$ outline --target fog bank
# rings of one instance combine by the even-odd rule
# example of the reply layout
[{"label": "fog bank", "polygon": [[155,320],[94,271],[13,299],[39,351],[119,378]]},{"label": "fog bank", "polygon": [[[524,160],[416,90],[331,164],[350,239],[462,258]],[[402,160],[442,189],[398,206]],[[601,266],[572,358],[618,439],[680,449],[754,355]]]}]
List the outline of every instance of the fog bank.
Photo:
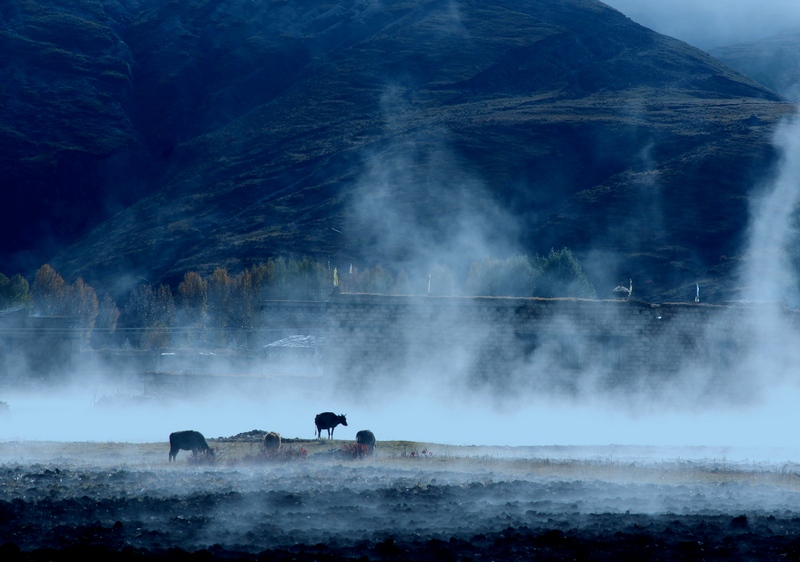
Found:
[{"label": "fog bank", "polygon": [[762,399],[746,404],[686,409],[677,408],[648,410],[644,404],[637,412],[609,397],[579,400],[539,396],[514,405],[496,405],[477,394],[427,392],[422,380],[391,397],[366,399],[356,393],[295,391],[290,389],[245,395],[230,392],[161,404],[104,407],[93,405],[91,388],[53,395],[6,394],[11,411],[0,419],[0,441],[98,441],[165,442],[172,431],[195,428],[209,438],[230,436],[255,429],[280,432],[285,438],[314,438],[314,415],[330,410],[347,415],[349,425],[336,427],[334,438],[353,441],[359,429],[371,429],[379,440],[401,440],[454,445],[539,446],[589,446],[622,445],[670,447],[705,446],[756,448],[769,457],[768,448],[791,448],[797,445],[796,429],[800,424],[800,412],[796,407],[800,394],[795,386],[781,386],[763,393]]}]

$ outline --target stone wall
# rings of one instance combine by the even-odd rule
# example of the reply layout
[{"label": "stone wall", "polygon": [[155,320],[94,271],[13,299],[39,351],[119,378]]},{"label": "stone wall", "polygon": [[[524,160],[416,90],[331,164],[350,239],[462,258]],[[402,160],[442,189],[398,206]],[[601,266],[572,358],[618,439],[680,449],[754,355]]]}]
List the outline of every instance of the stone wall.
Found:
[{"label": "stone wall", "polygon": [[[538,389],[574,391],[578,388],[660,387],[690,371],[704,373],[704,385],[723,385],[738,377],[748,376],[746,359],[760,353],[766,356],[794,348],[800,329],[800,314],[769,303],[729,306],[683,303],[653,305],[639,301],[519,298],[398,296],[359,294],[337,294],[324,301],[270,301],[262,303],[261,327],[249,331],[247,355],[253,365],[243,367],[225,357],[228,370],[235,367],[239,373],[298,374],[332,377],[351,385],[367,385],[381,377],[402,377],[422,373],[432,378],[453,377],[502,390],[522,385]],[[23,312],[0,315],[0,370],[7,381],[15,372],[56,373],[68,370],[78,349],[79,332],[64,319],[30,317]],[[196,363],[168,369],[161,352],[137,352],[154,364],[138,371],[198,370]],[[758,326],[765,319],[778,329],[764,334]],[[119,356],[127,366],[131,358]]]},{"label": "stone wall", "polygon": [[38,380],[57,379],[71,370],[73,357],[79,351],[81,332],[73,327],[73,318],[32,316],[24,309],[0,312],[0,382],[16,382],[32,378]]},{"label": "stone wall", "polygon": [[293,335],[323,335],[327,328],[327,303],[320,301],[264,301],[261,306],[261,313],[260,344],[265,345]]},{"label": "stone wall", "polygon": [[[325,371],[356,384],[367,384],[379,374],[402,377],[403,373],[425,371],[435,375],[457,370],[475,384],[490,384],[500,388],[522,383],[537,388],[560,388],[569,393],[589,379],[594,387],[611,388],[634,385],[656,389],[690,369],[704,372],[707,378],[742,376],[735,367],[752,339],[750,319],[759,315],[759,305],[726,307],[694,303],[680,303],[655,305],[638,301],[519,298],[404,297],[357,294],[334,295],[326,305]],[[797,312],[778,311],[789,324],[797,324]]]}]

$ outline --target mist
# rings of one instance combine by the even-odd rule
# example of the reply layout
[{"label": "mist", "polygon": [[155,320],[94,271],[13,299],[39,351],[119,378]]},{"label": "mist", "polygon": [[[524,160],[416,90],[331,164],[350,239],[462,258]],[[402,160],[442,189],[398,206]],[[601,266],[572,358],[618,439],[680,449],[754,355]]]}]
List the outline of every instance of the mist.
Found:
[{"label": "mist", "polygon": [[[312,302],[262,301],[261,317],[235,327],[214,322],[181,325],[156,342],[124,336],[145,331],[134,321],[93,350],[66,318],[44,318],[23,337],[10,337],[8,324],[0,332],[0,439],[4,469],[0,497],[4,550],[90,548],[103,544],[129,555],[204,549],[206,559],[279,547],[283,556],[333,557],[345,544],[350,557],[441,559],[450,547],[454,558],[531,558],[577,545],[613,557],[611,546],[635,559],[633,552],[730,555],[757,552],[772,541],[780,555],[796,549],[800,448],[795,429],[800,426],[800,346],[800,293],[788,249],[796,238],[795,212],[800,202],[800,120],[787,120],[776,132],[777,167],[752,188],[747,244],[738,274],[739,302],[718,306],[696,301],[655,305],[637,300],[638,278],[631,294],[614,300],[465,297],[460,286],[450,294],[425,284],[442,265],[463,273],[473,261],[525,255],[523,225],[505,211],[505,203],[452,144],[448,128],[417,112],[412,95],[399,82],[385,85],[383,100],[385,139],[363,150],[355,191],[339,233],[366,248],[357,267],[378,265],[408,273],[414,295],[324,294]],[[660,185],[649,139],[640,149],[641,203],[618,221],[646,249],[645,235],[671,219],[660,205]],[[603,273],[592,278],[616,284],[620,261],[610,240],[590,240],[582,264]],[[231,444],[212,441],[255,430],[277,431],[291,450],[306,446],[297,462],[270,456],[256,439]],[[170,432],[199,430],[218,452],[213,460],[186,452],[173,464],[167,460]],[[333,444],[289,443],[315,439],[314,415],[328,411],[347,415],[347,424],[335,427]],[[749,13],[743,3],[730,5],[719,31],[707,23],[708,42],[719,40]],[[377,437],[376,457],[342,454],[364,428]],[[709,4],[680,2],[671,8],[688,19]],[[458,2],[448,2],[445,34],[459,27]],[[351,262],[331,255],[328,268],[344,276]],[[655,3],[637,3],[666,27]],[[398,453],[405,447],[432,453],[421,458]],[[412,542],[429,551],[426,558],[405,547]],[[304,350],[288,349],[287,340],[303,342]]]},{"label": "mist", "polygon": [[[139,401],[145,390],[135,374],[95,361],[82,361],[80,354],[59,380],[4,391],[0,398],[9,404],[10,412],[0,417],[0,440],[165,442],[170,432],[194,428],[209,438],[230,436],[255,429],[278,432],[286,438],[314,438],[313,416],[326,410],[348,415],[349,426],[336,428],[336,439],[352,440],[360,429],[371,429],[380,440],[405,440],[444,445],[573,446],[727,447],[724,456],[770,457],[799,460],[794,431],[800,421],[797,405],[800,389],[793,375],[800,353],[794,351],[797,331],[785,314],[783,299],[789,276],[784,248],[791,234],[791,211],[797,204],[796,180],[800,173],[795,157],[800,131],[796,122],[786,122],[777,133],[775,142],[783,156],[777,175],[759,187],[752,209],[747,266],[740,273],[748,300],[773,301],[771,306],[731,311],[722,308],[704,332],[691,334],[696,352],[673,358],[678,369],[663,387],[647,387],[648,373],[638,373],[619,387],[609,387],[606,380],[611,367],[600,362],[566,377],[553,350],[545,346],[515,364],[494,369],[479,383],[468,378],[485,335],[478,331],[457,346],[412,344],[396,370],[370,373],[369,383],[352,377],[350,372],[323,365],[323,372],[294,377],[286,373],[260,378],[212,376],[191,392],[175,392]],[[433,147],[436,164],[428,180],[432,185],[450,176],[478,184],[478,180],[459,170],[442,134],[435,143],[409,143],[372,158],[362,181],[365,192],[373,189],[380,205],[368,198],[354,209],[364,229],[386,227],[391,236],[375,236],[377,253],[401,244],[423,247],[409,267],[424,272],[437,257],[463,261],[514,249],[513,236],[497,237],[491,226],[500,212],[483,191],[486,204],[465,207],[451,238],[439,241],[426,237],[412,206],[392,207],[410,180],[406,169]],[[723,336],[715,331],[719,325],[733,326],[748,343],[736,364],[715,363]],[[578,327],[556,315],[552,327],[571,334],[574,346],[587,345]],[[220,356],[212,368],[219,375],[238,372]],[[271,372],[269,362],[250,366],[254,374]],[[449,321],[457,327],[462,312],[454,303]],[[515,233],[515,225],[500,214],[504,233]],[[688,335],[665,329],[663,338],[684,338]],[[399,329],[412,332],[416,325],[398,323]],[[565,381],[575,386],[567,392],[560,388]]]},{"label": "mist", "polygon": [[[335,439],[354,440],[357,430],[371,429],[379,441],[400,440],[436,444],[440,446],[478,446],[543,447],[644,446],[660,448],[723,447],[731,449],[711,456],[800,461],[795,428],[800,424],[800,413],[796,407],[800,392],[796,385],[777,385],[749,403],[701,408],[663,407],[634,411],[624,406],[624,398],[602,397],[577,400],[550,396],[527,397],[524,404],[494,406],[481,395],[455,392],[435,394],[426,390],[424,380],[410,381],[407,392],[395,393],[389,398],[325,391],[316,393],[307,389],[275,388],[257,393],[227,389],[166,404],[105,408],[93,405],[93,389],[76,387],[69,392],[6,393],[3,397],[10,404],[11,412],[0,418],[0,441],[164,442],[165,460],[169,432],[187,429],[199,430],[208,438],[227,437],[255,429],[278,431],[285,438],[314,439],[314,415],[330,410],[347,415],[349,425],[336,427]],[[660,455],[691,456],[692,451],[673,452]]]},{"label": "mist", "polygon": [[669,2],[654,0],[609,0],[605,3],[620,11],[638,23],[660,33],[679,39],[699,48],[706,49],[735,44],[765,37],[800,25],[800,4],[791,0],[673,0]]},{"label": "mist", "polygon": [[796,272],[792,271],[788,250],[796,235],[793,218],[800,201],[800,160],[797,156],[800,151],[800,124],[796,118],[782,123],[775,133],[775,143],[780,155],[779,171],[774,179],[757,191],[757,197],[751,211],[751,220],[749,235],[748,261],[743,272],[744,299],[789,302],[798,303]]},{"label": "mist", "polygon": [[[412,349],[409,360],[395,373],[376,373],[370,386],[353,385],[346,373],[327,371],[317,378],[276,377],[249,387],[223,383],[186,395],[158,397],[146,404],[123,400],[103,408],[103,397],[144,395],[142,387],[104,365],[72,365],[55,391],[45,385],[5,391],[0,398],[9,404],[10,412],[0,418],[0,440],[167,442],[169,432],[193,428],[211,439],[256,429],[277,431],[285,437],[313,438],[313,417],[324,410],[347,414],[350,426],[336,428],[337,439],[353,439],[359,429],[371,429],[380,440],[403,440],[458,445],[543,446],[649,445],[653,446],[792,447],[800,413],[795,406],[800,393],[792,368],[800,358],[792,349],[797,330],[782,317],[783,304],[776,304],[767,315],[741,315],[749,343],[743,360],[726,372],[722,365],[696,364],[681,356],[674,361],[685,361],[669,386],[656,392],[631,386],[610,391],[601,385],[609,365],[598,364],[580,374],[573,393],[556,392],[546,385],[561,377],[546,349],[514,366],[513,372],[490,372],[508,386],[470,385],[465,375],[475,360],[474,351],[481,342],[479,336],[457,348]],[[390,258],[416,276],[425,276],[436,262],[462,268],[487,256],[502,257],[523,253],[519,241],[521,228],[448,143],[448,130],[438,127],[401,131],[413,110],[400,85],[387,85],[382,101],[385,123],[391,142],[363,153],[363,166],[345,235],[362,238],[373,259]],[[744,300],[784,302],[792,288],[784,250],[791,234],[791,212],[796,208],[800,127],[789,121],[777,132],[776,145],[784,152],[779,174],[759,187],[751,218],[749,258],[740,274],[745,287]],[[800,6],[789,2],[685,2],[665,3],[619,0],[610,4],[646,26],[705,48],[774,32],[800,17]],[[695,333],[698,349],[719,345],[717,333]],[[611,258],[600,250],[587,252],[599,267],[607,266]],[[652,204],[652,222],[663,220],[658,205]],[[448,4],[450,13],[457,21],[457,3]],[[449,228],[433,227],[446,219]]]},{"label": "mist", "polygon": [[356,238],[371,261],[388,264],[406,269],[408,273],[424,279],[432,266],[440,264],[466,271],[471,261],[487,256],[505,256],[520,252],[519,239],[520,225],[492,196],[480,177],[470,172],[469,162],[459,157],[449,144],[449,133],[444,126],[429,126],[419,129],[408,129],[407,122],[424,116],[415,115],[415,107],[405,97],[412,94],[399,84],[389,84],[384,89],[381,101],[385,131],[392,140],[376,149],[362,153],[363,171],[351,200],[347,235],[354,243]]}]

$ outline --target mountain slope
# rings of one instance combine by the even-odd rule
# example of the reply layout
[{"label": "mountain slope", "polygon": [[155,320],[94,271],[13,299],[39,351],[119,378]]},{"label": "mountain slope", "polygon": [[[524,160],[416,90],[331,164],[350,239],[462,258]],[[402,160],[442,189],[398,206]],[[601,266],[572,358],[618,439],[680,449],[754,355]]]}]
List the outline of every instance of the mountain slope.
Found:
[{"label": "mountain slope", "polygon": [[109,198],[106,191],[107,173],[111,155],[124,154],[123,160],[138,160],[138,133],[130,118],[127,103],[131,90],[131,53],[119,34],[128,14],[109,4],[10,1],[0,4],[0,151],[0,166],[5,184],[4,205],[0,206],[0,258],[6,258],[27,250],[45,252],[64,245],[57,240],[73,238],[75,234],[98,222],[96,216],[105,204],[127,206],[138,197],[121,189]]},{"label": "mountain slope", "polygon": [[[108,287],[118,279],[177,280],[191,268],[205,273],[220,265],[235,269],[285,253],[307,254],[336,262],[392,263],[419,274],[437,260],[463,271],[468,263],[489,254],[546,252],[552,247],[570,246],[581,258],[599,292],[632,275],[646,298],[682,298],[682,288],[698,279],[725,279],[730,261],[719,258],[736,254],[746,222],[748,191],[774,160],[770,134],[777,120],[794,110],[777,95],[698,50],[645,29],[601,3],[590,0],[410,1],[316,3],[294,0],[267,3],[238,0],[183,2],[145,0],[127,3],[120,34],[132,59],[130,84],[120,98],[135,131],[133,149],[108,148],[106,154],[147,154],[147,165],[127,176],[141,181],[136,202],[89,231],[53,260],[59,271]],[[120,187],[111,179],[103,187],[112,194]]]}]

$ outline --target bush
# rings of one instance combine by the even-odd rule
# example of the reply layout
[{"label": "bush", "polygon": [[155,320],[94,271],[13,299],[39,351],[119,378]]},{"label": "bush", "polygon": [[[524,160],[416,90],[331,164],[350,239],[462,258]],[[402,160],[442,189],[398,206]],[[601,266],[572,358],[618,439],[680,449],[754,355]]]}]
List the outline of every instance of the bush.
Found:
[{"label": "bush", "polygon": [[0,310],[16,307],[25,306],[30,302],[30,289],[27,280],[19,274],[14,275],[9,279],[0,272]]},{"label": "bush", "polygon": [[537,284],[536,295],[550,298],[559,297],[596,298],[596,291],[585,275],[579,263],[567,247],[559,251],[551,249],[547,257],[539,260],[541,273]]},{"label": "bush", "polygon": [[353,458],[353,459],[366,457],[371,456],[372,452],[371,448],[368,445],[356,443],[348,443],[350,444],[343,445],[340,450],[343,455],[349,458]]},{"label": "bush", "polygon": [[534,261],[525,256],[513,256],[504,260],[498,260],[486,258],[480,262],[472,262],[467,280],[467,293],[474,296],[495,296],[528,297],[533,296],[539,274]]},{"label": "bush", "polygon": [[409,452],[404,451],[401,456],[403,458],[416,459],[427,458],[431,458],[435,457],[434,452],[428,451],[426,447],[422,452],[418,452],[414,450],[409,453]]}]

